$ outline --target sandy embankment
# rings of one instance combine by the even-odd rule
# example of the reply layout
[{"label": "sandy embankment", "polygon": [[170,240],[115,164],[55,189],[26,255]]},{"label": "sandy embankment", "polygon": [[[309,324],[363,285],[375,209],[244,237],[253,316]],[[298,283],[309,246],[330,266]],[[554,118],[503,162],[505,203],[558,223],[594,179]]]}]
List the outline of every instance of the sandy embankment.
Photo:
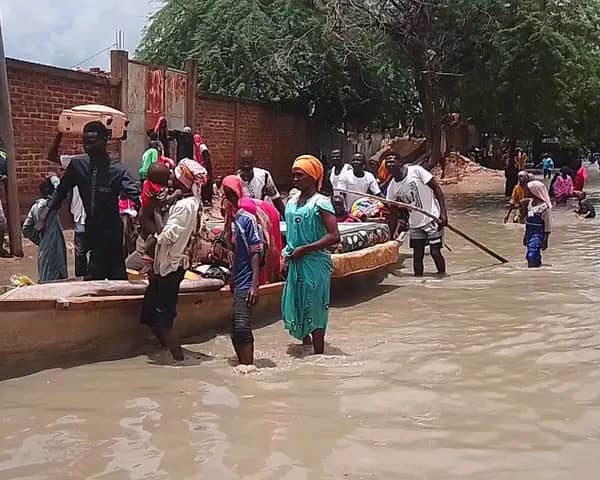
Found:
[{"label": "sandy embankment", "polygon": [[502,194],[504,190],[505,177],[503,171],[489,169],[478,164],[466,157],[457,155],[453,155],[446,159],[445,175],[441,179],[441,168],[437,167],[432,171],[441,185],[445,193],[449,195],[460,194]]}]

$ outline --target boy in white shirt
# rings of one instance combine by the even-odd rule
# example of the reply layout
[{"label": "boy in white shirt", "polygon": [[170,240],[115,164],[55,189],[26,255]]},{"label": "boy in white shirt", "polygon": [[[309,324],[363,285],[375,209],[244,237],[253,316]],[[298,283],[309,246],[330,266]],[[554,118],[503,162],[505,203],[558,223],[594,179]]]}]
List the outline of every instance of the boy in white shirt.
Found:
[{"label": "boy in white shirt", "polygon": [[[439,223],[424,214],[413,211],[409,211],[410,245],[414,252],[413,258],[415,276],[419,277],[423,276],[424,270],[423,260],[426,246],[430,245],[430,252],[439,274],[446,274],[446,263],[441,251],[443,244],[443,227],[448,224],[444,194],[432,174],[420,166],[415,166],[402,163],[399,154],[390,151],[383,157],[387,168],[392,176],[387,193],[387,199],[412,205],[426,211],[440,219]],[[392,235],[396,232],[398,225],[398,216],[401,211],[398,207],[391,205],[390,210],[389,224]]]},{"label": "boy in white shirt", "polygon": [[[380,196],[382,193],[378,183],[374,175],[370,172],[366,170],[366,156],[362,153],[355,153],[352,158],[351,163],[352,170],[344,171],[340,176],[337,186],[333,187],[337,190],[347,190],[360,193]],[[345,199],[347,208],[350,210],[353,204],[362,197],[357,194],[346,193],[340,192]]]}]

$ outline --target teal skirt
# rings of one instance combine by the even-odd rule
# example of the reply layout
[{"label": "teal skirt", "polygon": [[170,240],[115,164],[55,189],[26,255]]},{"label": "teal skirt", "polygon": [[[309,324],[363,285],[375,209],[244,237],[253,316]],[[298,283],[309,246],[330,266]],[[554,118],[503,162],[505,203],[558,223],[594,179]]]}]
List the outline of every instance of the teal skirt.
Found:
[{"label": "teal skirt", "polygon": [[286,330],[295,338],[300,340],[318,329],[327,330],[330,295],[330,288],[332,268],[331,260],[328,254],[324,253],[308,254],[299,261],[289,260],[287,277],[282,298],[282,315]]}]

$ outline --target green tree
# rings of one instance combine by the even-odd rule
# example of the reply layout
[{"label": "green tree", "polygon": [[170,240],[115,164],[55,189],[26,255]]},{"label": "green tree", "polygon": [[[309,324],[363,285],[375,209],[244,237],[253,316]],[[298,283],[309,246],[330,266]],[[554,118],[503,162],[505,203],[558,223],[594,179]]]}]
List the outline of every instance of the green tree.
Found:
[{"label": "green tree", "polygon": [[579,124],[586,115],[582,106],[589,104],[590,98],[598,95],[598,15],[600,4],[597,0],[483,0],[476,6],[481,21],[459,25],[471,40],[459,58],[458,68],[466,73],[459,83],[459,99],[457,106],[472,116],[477,123],[489,129],[500,131],[509,138],[534,137],[543,133],[572,137],[580,132]]},{"label": "green tree", "polygon": [[179,67],[186,57],[198,59],[201,89],[213,93],[286,103],[298,106],[333,126],[345,124],[366,125],[374,120],[383,122],[404,120],[414,114],[416,104],[412,80],[402,59],[395,51],[388,49],[379,34],[361,34],[362,49],[356,50],[347,49],[346,39],[328,32],[325,12],[315,7],[312,2],[292,0],[168,0],[150,20],[137,52],[139,59]]},{"label": "green tree", "polygon": [[470,117],[483,129],[496,130],[514,139],[553,132],[573,135],[576,131],[591,133],[592,129],[583,117],[596,109],[598,90],[598,32],[599,0],[328,0],[327,4],[331,28],[352,39],[358,31],[378,29],[410,66],[422,109],[426,132],[430,140],[433,162],[440,159],[440,132],[446,113],[457,110]]}]

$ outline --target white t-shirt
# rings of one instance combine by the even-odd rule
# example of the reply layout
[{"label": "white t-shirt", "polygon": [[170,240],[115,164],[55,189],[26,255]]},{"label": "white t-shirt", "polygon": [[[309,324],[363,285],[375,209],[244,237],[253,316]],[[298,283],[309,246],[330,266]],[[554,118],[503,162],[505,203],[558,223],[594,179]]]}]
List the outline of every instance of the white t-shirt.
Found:
[{"label": "white t-shirt", "polygon": [[[365,171],[363,177],[357,177],[354,173],[353,168],[348,171],[346,171],[341,174],[337,185],[337,189],[349,190],[364,193],[369,193],[375,195],[379,195],[382,193],[377,180],[371,172]],[[352,194],[346,194],[342,193],[346,200],[346,205],[349,210],[354,203],[362,197],[360,195]]]},{"label": "white t-shirt", "polygon": [[163,277],[175,271],[179,268],[189,268],[189,259],[186,253],[186,248],[191,237],[195,233],[197,224],[198,212],[201,207],[200,201],[192,196],[181,199],[170,208],[167,220],[162,230],[157,239],[156,251],[154,263],[154,272]]},{"label": "white t-shirt", "polygon": [[[72,198],[70,211],[73,216],[74,223],[77,224],[85,225],[86,221],[86,215],[84,207],[79,192],[78,187],[75,186],[72,191]],[[73,156],[71,155],[60,155],[60,161],[61,165],[65,170],[70,163]]]},{"label": "white t-shirt", "polygon": [[331,169],[330,176],[330,181],[332,186],[334,190],[334,193],[338,185],[340,178],[345,172],[352,171],[352,168],[350,164],[345,163],[342,167],[342,168],[339,175],[335,175],[335,167]]},{"label": "white t-shirt", "polygon": [[263,191],[270,193],[268,197],[275,200],[280,198],[280,194],[273,180],[271,173],[264,169],[255,167],[253,169],[253,177],[251,181],[247,183],[238,173],[238,177],[242,180],[244,190],[244,194],[252,198],[260,200],[265,200],[261,198]]},{"label": "white t-shirt", "polygon": [[[433,178],[432,174],[425,169],[419,166],[407,166],[408,171],[406,176],[403,180],[398,182],[393,177],[388,187],[387,196],[387,200],[397,201],[410,204],[429,212],[438,218],[440,214],[440,207],[438,202],[431,187],[427,185]],[[432,222],[432,219],[418,212],[410,211],[410,228],[413,229],[421,228]]]}]

